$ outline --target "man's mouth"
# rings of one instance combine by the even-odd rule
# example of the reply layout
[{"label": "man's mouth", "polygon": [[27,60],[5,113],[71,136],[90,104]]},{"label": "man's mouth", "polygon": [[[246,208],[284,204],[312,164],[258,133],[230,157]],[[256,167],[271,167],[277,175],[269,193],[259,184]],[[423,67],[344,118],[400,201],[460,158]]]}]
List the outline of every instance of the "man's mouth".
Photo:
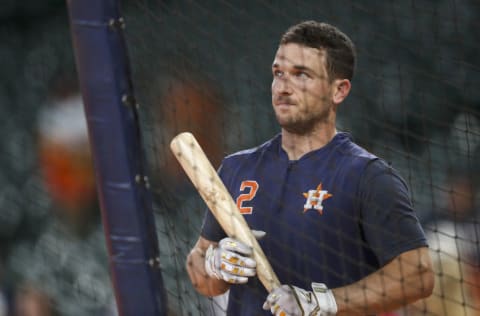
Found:
[{"label": "man's mouth", "polygon": [[279,99],[274,103],[276,107],[277,106],[286,107],[296,105],[294,104],[296,103],[289,99]]}]

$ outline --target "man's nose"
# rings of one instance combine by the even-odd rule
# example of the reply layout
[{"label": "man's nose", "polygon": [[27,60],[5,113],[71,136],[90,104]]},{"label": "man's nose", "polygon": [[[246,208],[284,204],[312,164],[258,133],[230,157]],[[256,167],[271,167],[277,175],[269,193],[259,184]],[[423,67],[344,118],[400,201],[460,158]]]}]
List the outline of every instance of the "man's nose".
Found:
[{"label": "man's nose", "polygon": [[286,76],[283,77],[275,79],[273,85],[273,92],[279,94],[291,94],[292,92],[292,85],[288,77]]}]

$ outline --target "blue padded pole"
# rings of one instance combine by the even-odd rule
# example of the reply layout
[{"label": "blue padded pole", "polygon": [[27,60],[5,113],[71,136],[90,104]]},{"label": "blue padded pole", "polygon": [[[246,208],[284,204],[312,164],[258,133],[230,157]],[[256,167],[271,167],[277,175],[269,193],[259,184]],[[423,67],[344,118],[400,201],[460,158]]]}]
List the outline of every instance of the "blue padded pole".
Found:
[{"label": "blue padded pole", "polygon": [[119,315],[130,316],[166,315],[166,295],[159,265],[159,253],[148,181],[145,171],[145,161],[138,122],[137,105],[134,99],[126,47],[123,32],[125,24],[120,14],[118,0],[67,0],[70,17],[71,30],[81,91],[83,96],[94,163],[103,223],[109,254],[110,268]]}]

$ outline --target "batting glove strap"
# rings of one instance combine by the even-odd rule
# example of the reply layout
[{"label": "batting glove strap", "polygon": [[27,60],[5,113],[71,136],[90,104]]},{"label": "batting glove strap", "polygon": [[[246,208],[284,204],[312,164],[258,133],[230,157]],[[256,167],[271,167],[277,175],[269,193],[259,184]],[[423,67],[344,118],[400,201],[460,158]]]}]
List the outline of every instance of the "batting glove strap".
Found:
[{"label": "batting glove strap", "polygon": [[318,303],[319,311],[314,315],[321,316],[332,316],[336,315],[337,311],[337,305],[333,294],[331,290],[327,288],[326,284],[321,283],[317,283],[313,282],[311,285],[314,294]]}]

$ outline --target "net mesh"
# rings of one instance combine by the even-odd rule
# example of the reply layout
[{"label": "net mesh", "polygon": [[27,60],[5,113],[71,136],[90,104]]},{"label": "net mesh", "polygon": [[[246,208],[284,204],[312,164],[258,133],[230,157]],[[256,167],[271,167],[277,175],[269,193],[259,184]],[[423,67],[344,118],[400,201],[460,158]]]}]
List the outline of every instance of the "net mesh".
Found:
[{"label": "net mesh", "polygon": [[185,270],[185,258],[198,237],[205,207],[169,151],[168,144],[172,137],[180,132],[191,131],[205,148],[215,167],[219,166],[222,156],[263,143],[279,131],[270,103],[271,64],[281,34],[291,25],[302,20],[313,19],[334,24],[351,37],[358,49],[358,63],[351,95],[338,110],[338,129],[351,132],[356,142],[393,165],[407,182],[416,211],[428,238],[437,281],[432,297],[412,305],[398,312],[413,314],[463,315],[479,309],[476,281],[478,277],[478,162],[480,146],[479,95],[475,85],[479,69],[475,56],[478,45],[478,34],[471,31],[478,24],[474,13],[478,6],[474,1],[461,2],[443,1],[432,3],[327,1],[321,3],[295,2],[247,1],[241,5],[222,1],[204,3],[197,1],[163,2],[139,1],[128,6],[128,22],[127,37],[134,73],[134,81],[142,106],[143,120],[159,223],[158,230],[167,288],[178,314],[208,312],[203,299],[193,292]]},{"label": "net mesh", "polygon": [[[409,186],[415,210],[428,238],[436,282],[432,297],[394,312],[398,315],[475,315],[480,313],[479,196],[480,115],[479,64],[478,2],[473,0],[457,1],[295,1],[193,1],[123,0],[122,7],[126,21],[126,36],[141,119],[159,240],[162,272],[169,298],[169,314],[174,315],[223,315],[226,298],[205,298],[195,292],[186,272],[185,261],[200,232],[205,206],[171,153],[168,145],[174,135],[187,130],[194,134],[217,169],[223,156],[263,143],[279,131],[271,105],[271,65],[280,35],[292,24],[309,19],[328,22],[337,26],[352,38],[358,50],[358,63],[351,93],[338,112],[338,128],[351,133],[355,141],[394,166]],[[114,300],[109,278],[104,239],[90,177],[91,165],[83,143],[78,147],[57,143],[45,135],[80,136],[86,133],[71,134],[79,116],[55,110],[61,102],[80,109],[81,101],[71,103],[78,96],[65,1],[54,0],[39,2],[7,0],[0,10],[0,32],[5,40],[0,43],[0,55],[5,61],[0,79],[0,130],[5,139],[0,146],[0,239],[1,245],[0,314],[20,313],[33,302],[34,309],[48,315],[115,315]],[[302,258],[309,253],[288,247],[285,251]],[[350,237],[332,224],[332,229],[345,239]],[[345,253],[338,267],[351,261],[349,254]],[[59,117],[56,123],[42,121],[42,117]],[[75,216],[80,208],[89,219]],[[327,269],[335,275],[337,265]],[[320,243],[328,251],[337,250]]]}]

